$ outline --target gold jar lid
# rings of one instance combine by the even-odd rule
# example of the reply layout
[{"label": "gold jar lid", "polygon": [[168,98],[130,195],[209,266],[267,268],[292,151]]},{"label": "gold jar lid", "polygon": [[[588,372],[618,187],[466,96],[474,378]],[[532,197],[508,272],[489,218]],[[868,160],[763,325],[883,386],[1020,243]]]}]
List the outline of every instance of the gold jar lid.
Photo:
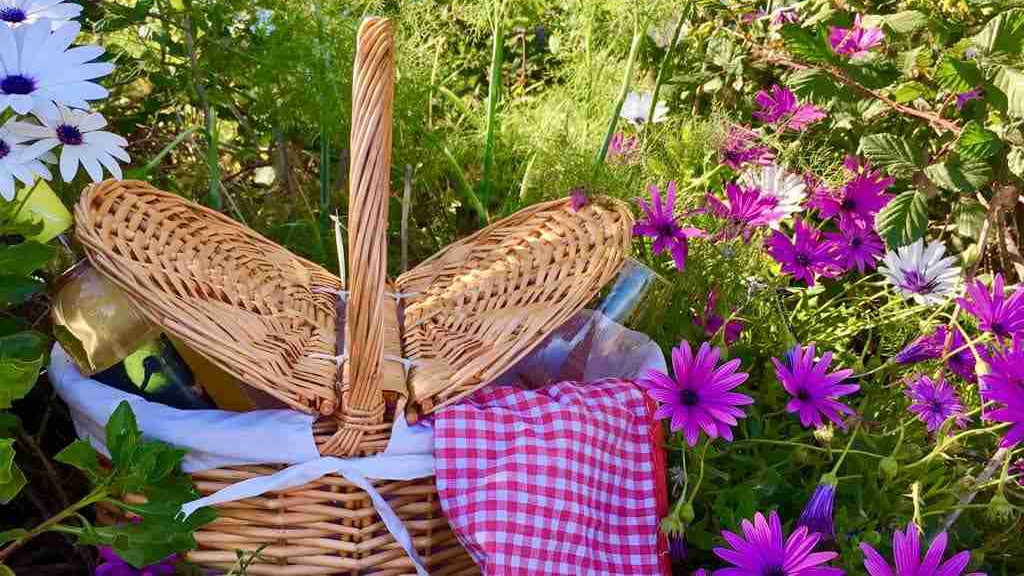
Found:
[{"label": "gold jar lid", "polygon": [[157,337],[161,332],[160,328],[149,321],[120,288],[115,285],[92,266],[87,260],[83,260],[65,272],[54,284],[52,314],[55,336],[62,346],[76,362],[84,375],[91,376],[116,364],[147,342]]}]

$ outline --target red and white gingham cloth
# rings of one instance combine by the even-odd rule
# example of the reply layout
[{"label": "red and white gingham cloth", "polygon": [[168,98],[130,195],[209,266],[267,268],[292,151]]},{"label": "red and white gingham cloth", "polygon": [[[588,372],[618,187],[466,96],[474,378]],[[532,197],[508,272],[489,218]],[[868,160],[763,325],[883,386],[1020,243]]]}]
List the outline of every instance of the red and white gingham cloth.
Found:
[{"label": "red and white gingham cloth", "polygon": [[668,510],[660,423],[652,420],[654,406],[635,384],[620,379],[585,383],[561,382],[535,391],[508,386],[491,386],[478,392],[465,401],[437,412],[434,431],[437,485],[443,509],[457,535],[487,575],[559,574],[640,576],[669,574],[670,569],[658,523]]}]

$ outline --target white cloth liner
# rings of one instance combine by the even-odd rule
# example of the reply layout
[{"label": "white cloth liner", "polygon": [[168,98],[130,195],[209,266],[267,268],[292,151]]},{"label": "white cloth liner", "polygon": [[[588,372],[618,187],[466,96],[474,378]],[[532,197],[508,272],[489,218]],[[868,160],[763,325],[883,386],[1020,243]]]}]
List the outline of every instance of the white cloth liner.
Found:
[{"label": "white cloth liner", "polygon": [[[231,466],[261,464],[292,464],[275,474],[249,479],[182,506],[185,516],[200,508],[296,487],[329,474],[339,474],[368,493],[386,527],[412,559],[420,576],[428,575],[403,523],[368,480],[410,480],[434,475],[433,432],[428,420],[409,427],[403,417],[395,420],[388,446],[382,454],[359,458],[320,457],[312,434],[313,416],[292,410],[264,410],[240,413],[217,410],[181,410],[155,403],[84,377],[59,344],[54,346],[48,373],[57,392],[69,406],[77,434],[106,455],[104,428],[108,419],[121,401],[128,401],[146,438],[165,442],[190,451],[181,463],[184,473]],[[615,323],[598,312],[582,311],[496,382],[524,379],[536,386],[565,379],[588,380],[610,377],[636,379],[651,369],[666,370],[665,358],[658,346],[647,337]]]}]

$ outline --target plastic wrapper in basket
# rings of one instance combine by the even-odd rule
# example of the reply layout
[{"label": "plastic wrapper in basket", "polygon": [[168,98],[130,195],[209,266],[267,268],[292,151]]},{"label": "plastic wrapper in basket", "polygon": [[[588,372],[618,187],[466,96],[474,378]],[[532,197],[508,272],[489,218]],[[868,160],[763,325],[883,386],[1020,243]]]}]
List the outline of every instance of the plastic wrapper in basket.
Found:
[{"label": "plastic wrapper in basket", "polygon": [[[379,453],[387,446],[394,416],[406,413],[411,421],[474,391],[514,365],[580,309],[616,274],[628,252],[631,219],[627,206],[615,200],[595,201],[575,212],[567,199],[534,205],[452,245],[391,283],[386,278],[386,235],[394,72],[392,23],[371,17],[361,25],[354,69],[349,218],[349,283],[221,215],[140,182],[105,182],[87,189],[76,209],[77,234],[94,265],[127,292],[148,318],[231,374],[298,410],[320,416],[313,431],[320,454],[346,457]],[[403,574],[413,572],[413,564],[381,521],[366,492],[339,476],[328,475],[301,487],[221,505],[219,519],[196,534],[199,547],[188,558],[203,567],[225,571],[236,561],[235,550],[263,550],[250,575]],[[438,503],[432,478],[373,482],[410,532],[415,548],[432,574],[469,574],[478,571],[449,528]],[[192,473],[197,489],[205,496],[244,480],[279,470],[279,465],[223,468]]]}]

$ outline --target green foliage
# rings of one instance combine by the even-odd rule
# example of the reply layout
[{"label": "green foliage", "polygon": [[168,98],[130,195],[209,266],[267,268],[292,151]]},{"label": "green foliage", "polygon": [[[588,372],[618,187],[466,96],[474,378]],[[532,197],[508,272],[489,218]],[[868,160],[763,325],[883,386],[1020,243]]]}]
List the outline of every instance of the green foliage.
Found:
[{"label": "green foliage", "polygon": [[8,504],[21,490],[27,482],[26,477],[14,461],[14,457],[15,453],[13,447],[14,439],[0,439],[0,504]]},{"label": "green foliage", "polygon": [[922,154],[909,140],[890,134],[876,134],[863,137],[860,144],[861,153],[874,163],[884,168],[891,174],[904,177],[909,176],[924,167]]},{"label": "green foliage", "polygon": [[911,243],[924,236],[928,227],[928,205],[926,195],[916,190],[909,190],[897,196],[877,215],[876,226],[879,233],[886,241],[890,247],[904,246]]},{"label": "green foliage", "polygon": [[37,379],[46,355],[45,348],[46,340],[41,334],[33,332],[20,332],[0,338],[0,410],[10,408],[13,401],[23,398],[30,391]]}]

